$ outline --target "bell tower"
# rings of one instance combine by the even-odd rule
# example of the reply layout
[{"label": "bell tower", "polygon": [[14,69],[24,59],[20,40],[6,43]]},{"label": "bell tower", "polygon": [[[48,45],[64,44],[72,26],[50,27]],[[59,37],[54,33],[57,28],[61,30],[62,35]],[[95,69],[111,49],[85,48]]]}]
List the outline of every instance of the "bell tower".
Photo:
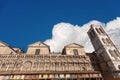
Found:
[{"label": "bell tower", "polygon": [[95,50],[97,57],[98,58],[102,73],[104,74],[104,77],[115,78],[119,78],[120,76],[120,53],[113,42],[112,41],[108,35],[102,27],[101,25],[91,25],[89,30],[88,33],[90,39]]}]

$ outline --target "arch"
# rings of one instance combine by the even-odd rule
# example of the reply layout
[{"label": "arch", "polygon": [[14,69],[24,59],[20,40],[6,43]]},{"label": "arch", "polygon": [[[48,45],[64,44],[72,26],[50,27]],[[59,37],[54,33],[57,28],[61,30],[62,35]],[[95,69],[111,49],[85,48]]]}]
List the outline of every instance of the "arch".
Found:
[{"label": "arch", "polygon": [[107,38],[106,37],[106,42],[109,44],[111,44],[111,41]]},{"label": "arch", "polygon": [[97,33],[101,34],[100,30],[97,28],[95,28],[97,32]]},{"label": "arch", "polygon": [[114,57],[115,57],[115,56],[112,50],[108,49],[110,50],[108,50],[111,56]]},{"label": "arch", "polygon": [[19,60],[16,64],[15,62],[15,65],[17,68],[21,67],[23,62],[19,62]]},{"label": "arch", "polygon": [[10,71],[14,70],[16,61],[14,60],[10,60],[9,63],[8,67],[8,71]]},{"label": "arch", "polygon": [[1,68],[2,71],[6,71],[9,66],[9,61],[8,60],[4,60],[6,61],[2,62],[1,66],[2,70]]},{"label": "arch", "polygon": [[26,61],[23,63],[23,67],[22,70],[25,71],[30,71],[30,70],[32,66],[32,62],[30,61]]},{"label": "arch", "polygon": [[31,61],[27,61],[23,63],[25,64],[23,66],[25,67],[32,66],[32,62]]},{"label": "arch", "polygon": [[7,59],[2,65],[2,67],[7,67],[9,63],[9,61]]},{"label": "arch", "polygon": [[34,65],[38,65],[39,63],[38,59],[37,61],[36,59],[34,62]]},{"label": "arch", "polygon": [[46,71],[50,70],[50,59],[45,59],[45,60],[44,70],[48,70]]},{"label": "arch", "polygon": [[42,71],[43,69],[44,71],[44,67],[45,63],[43,59],[42,59],[40,60],[39,61],[38,70]]},{"label": "arch", "polygon": [[102,37],[102,42],[105,44],[107,44],[106,40],[103,38]]},{"label": "arch", "polygon": [[33,62],[31,70],[33,71],[37,71],[38,69],[39,62],[40,61],[37,60],[33,61]]},{"label": "arch", "polygon": [[117,54],[113,51],[115,50],[110,50],[109,48],[108,52],[109,50],[110,55],[116,59],[117,59]]},{"label": "arch", "polygon": [[105,33],[103,29],[101,28],[99,28],[100,32],[104,34]]},{"label": "arch", "polygon": [[23,61],[21,60],[17,61],[15,63],[15,71],[20,71],[22,66],[23,66]]},{"label": "arch", "polygon": [[118,58],[120,56],[119,52],[116,50],[114,50],[114,52]]}]

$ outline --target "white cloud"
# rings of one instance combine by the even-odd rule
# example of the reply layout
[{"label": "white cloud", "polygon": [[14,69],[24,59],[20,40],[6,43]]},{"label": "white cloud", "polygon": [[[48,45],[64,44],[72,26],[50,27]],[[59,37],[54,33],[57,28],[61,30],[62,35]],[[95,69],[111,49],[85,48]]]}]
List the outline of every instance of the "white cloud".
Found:
[{"label": "white cloud", "polygon": [[[49,45],[50,45],[51,51],[58,52],[60,51],[61,52],[64,47],[65,46],[70,43],[73,43],[74,42],[84,46],[85,47],[85,51],[87,52],[91,52],[95,50],[93,48],[92,46],[89,38],[87,34],[87,32],[89,29],[91,24],[100,24],[104,26],[104,23],[100,22],[96,20],[93,20],[89,22],[83,25],[84,26],[73,25],[69,23],[62,22],[55,25],[54,26],[52,32],[52,38],[50,39],[48,39],[44,42]],[[107,27],[104,27],[106,30],[115,41],[116,42],[118,43],[116,44],[120,44],[119,41],[120,43],[120,36],[119,38],[120,30],[120,19],[118,16],[118,18],[114,20],[107,23],[106,26]]]},{"label": "white cloud", "polygon": [[112,39],[112,41],[116,44],[117,48],[119,48],[120,50],[120,17],[117,17],[117,18],[107,23],[105,28],[109,35]]}]

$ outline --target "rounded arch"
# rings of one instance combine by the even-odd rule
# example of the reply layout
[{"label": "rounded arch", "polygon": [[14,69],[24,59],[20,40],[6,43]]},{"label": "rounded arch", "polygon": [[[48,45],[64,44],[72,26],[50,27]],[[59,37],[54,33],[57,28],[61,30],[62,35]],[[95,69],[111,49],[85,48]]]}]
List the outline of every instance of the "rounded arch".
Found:
[{"label": "rounded arch", "polygon": [[102,42],[105,44],[107,44],[106,39],[102,38]]},{"label": "rounded arch", "polygon": [[9,60],[5,60],[1,63],[1,67],[2,69],[0,70],[6,71],[7,69],[8,66],[9,68]]},{"label": "rounded arch", "polygon": [[30,70],[32,66],[32,62],[30,61],[25,61],[23,64],[23,69],[22,67],[23,71],[29,71]]},{"label": "rounded arch", "polygon": [[109,49],[108,52],[109,52],[111,56],[115,58],[116,56],[113,50]]},{"label": "rounded arch", "polygon": [[18,63],[23,63],[23,61],[21,60],[19,60]]},{"label": "rounded arch", "polygon": [[8,60],[6,60],[6,62],[5,60],[3,64],[5,64],[7,66],[8,65],[10,61]]},{"label": "rounded arch", "polygon": [[100,32],[104,34],[105,34],[105,31],[101,28],[99,28]]},{"label": "rounded arch", "polygon": [[50,61],[50,59],[45,59],[45,62],[49,63]]},{"label": "rounded arch", "polygon": [[36,59],[34,62],[34,65],[38,65],[39,63],[38,59],[37,61]]},{"label": "rounded arch", "polygon": [[21,67],[23,65],[23,61],[21,60],[20,60],[16,62],[15,65],[17,67]]}]

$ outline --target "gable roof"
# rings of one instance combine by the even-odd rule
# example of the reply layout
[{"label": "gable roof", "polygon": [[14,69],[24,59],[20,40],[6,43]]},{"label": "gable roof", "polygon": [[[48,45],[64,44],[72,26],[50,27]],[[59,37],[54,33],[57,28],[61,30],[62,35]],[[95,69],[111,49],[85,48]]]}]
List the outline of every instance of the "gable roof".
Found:
[{"label": "gable roof", "polygon": [[83,46],[76,43],[72,43],[65,46],[66,47],[78,47],[85,48]]},{"label": "gable roof", "polygon": [[8,44],[0,40],[0,47],[1,45],[4,46],[10,46]]},{"label": "gable roof", "polygon": [[38,41],[39,42],[36,42],[27,46],[31,47],[34,46],[40,47],[38,46],[43,46],[50,47],[48,45],[42,42]]},{"label": "gable roof", "polygon": [[2,45],[3,46],[8,47],[16,53],[14,49],[6,43],[0,40],[0,43],[2,43],[0,46]]}]

